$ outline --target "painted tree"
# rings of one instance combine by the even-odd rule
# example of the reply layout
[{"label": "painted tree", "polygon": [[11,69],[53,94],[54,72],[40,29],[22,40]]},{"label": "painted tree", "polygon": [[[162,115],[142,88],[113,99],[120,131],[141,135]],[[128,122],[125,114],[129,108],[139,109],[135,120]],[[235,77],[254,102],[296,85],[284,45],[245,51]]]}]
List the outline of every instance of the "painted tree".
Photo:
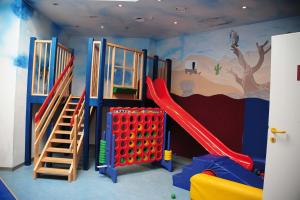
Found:
[{"label": "painted tree", "polygon": [[237,46],[233,45],[231,47],[233,52],[237,57],[239,63],[242,68],[242,75],[241,77],[231,69],[229,72],[230,73],[234,76],[236,82],[242,87],[244,91],[244,95],[247,97],[252,95],[255,93],[263,91],[268,91],[269,89],[269,82],[262,84],[258,84],[254,78],[254,74],[261,68],[265,58],[265,55],[270,51],[271,47],[272,46],[266,47],[269,43],[268,39],[267,41],[266,41],[262,44],[256,43],[256,45],[258,52],[259,57],[257,62],[255,66],[250,66],[245,59],[245,58],[241,50]]}]

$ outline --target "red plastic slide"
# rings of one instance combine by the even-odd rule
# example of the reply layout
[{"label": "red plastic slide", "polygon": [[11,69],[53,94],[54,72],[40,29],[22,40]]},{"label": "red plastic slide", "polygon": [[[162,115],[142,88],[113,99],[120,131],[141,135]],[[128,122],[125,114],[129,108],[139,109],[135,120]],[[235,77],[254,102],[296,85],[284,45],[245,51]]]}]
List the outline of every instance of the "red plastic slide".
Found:
[{"label": "red plastic slide", "polygon": [[238,163],[245,168],[252,171],[253,165],[253,160],[249,156],[238,153],[233,151],[226,146],[199,122],[195,119],[187,112],[175,102],[174,102],[169,93],[166,87],[166,85],[163,79],[156,79],[153,83],[151,78],[147,77],[146,81],[148,89],[147,92],[147,97],[151,99],[167,113],[171,117],[180,125],[201,145],[211,154],[216,155],[223,156],[227,156],[231,159]]}]

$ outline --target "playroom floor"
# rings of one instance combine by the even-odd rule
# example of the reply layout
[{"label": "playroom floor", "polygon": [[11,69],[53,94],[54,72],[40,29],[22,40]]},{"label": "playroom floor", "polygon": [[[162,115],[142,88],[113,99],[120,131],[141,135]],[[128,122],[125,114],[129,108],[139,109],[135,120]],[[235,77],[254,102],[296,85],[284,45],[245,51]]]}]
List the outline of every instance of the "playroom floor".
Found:
[{"label": "playroom floor", "polygon": [[171,173],[160,167],[152,166],[151,164],[135,165],[134,166],[118,168],[119,175],[118,178],[118,183],[114,184],[110,179],[95,172],[92,164],[88,171],[79,170],[78,177],[76,181],[70,183],[66,180],[60,179],[40,178],[33,180],[32,176],[33,166],[23,166],[13,171],[8,171],[0,170],[0,175],[10,188],[20,200],[93,200],[166,200],[171,199],[171,195],[173,192],[178,200],[189,200],[189,191],[172,186],[172,175],[181,171],[183,166],[191,162],[191,160],[181,157],[174,157],[174,171]]}]

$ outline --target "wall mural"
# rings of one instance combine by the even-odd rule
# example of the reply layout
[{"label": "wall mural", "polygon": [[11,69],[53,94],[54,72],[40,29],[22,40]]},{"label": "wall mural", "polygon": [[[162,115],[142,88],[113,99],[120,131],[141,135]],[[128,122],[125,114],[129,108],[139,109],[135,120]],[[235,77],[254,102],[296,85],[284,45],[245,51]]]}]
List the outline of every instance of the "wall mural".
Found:
[{"label": "wall mural", "polygon": [[[51,37],[59,35],[61,28],[42,15],[27,4],[20,0],[5,0],[0,3],[0,15],[1,23],[0,32],[1,30],[0,42],[3,46],[6,42],[10,43],[13,38],[18,44],[18,52],[14,52],[13,55],[6,56],[6,60],[7,59],[11,60],[13,65],[19,68],[28,68],[29,45],[29,41],[32,36],[36,37],[39,39],[51,39]],[[8,48],[1,48],[0,51],[4,56],[9,48]],[[11,46],[11,43],[6,45]]]},{"label": "wall mural", "polygon": [[172,93],[184,97],[199,94],[206,96],[210,96],[218,94],[223,94],[236,99],[254,97],[269,100],[270,81],[271,39],[271,35],[284,34],[290,32],[300,31],[300,17],[293,17],[284,19],[242,26],[226,29],[222,29],[214,31],[182,36],[158,41],[157,44],[157,54],[166,57],[172,58],[173,62],[172,81]]},{"label": "wall mural", "polygon": [[245,57],[243,53],[238,46],[238,35],[235,31],[231,31],[231,36],[235,35],[237,36],[232,38],[234,41],[231,46],[233,48],[231,49],[236,56],[242,70],[241,76],[240,76],[231,69],[230,69],[229,73],[231,73],[234,77],[235,81],[240,85],[243,91],[245,97],[258,95],[256,94],[268,95],[270,87],[269,88],[270,84],[268,80],[267,82],[261,84],[257,83],[254,77],[254,74],[261,68],[264,61],[265,54],[266,54],[270,51],[271,47],[270,46],[265,49],[269,42],[268,40],[263,43],[262,45],[257,43],[256,43],[258,54],[258,60],[255,66],[250,66],[245,59]]}]

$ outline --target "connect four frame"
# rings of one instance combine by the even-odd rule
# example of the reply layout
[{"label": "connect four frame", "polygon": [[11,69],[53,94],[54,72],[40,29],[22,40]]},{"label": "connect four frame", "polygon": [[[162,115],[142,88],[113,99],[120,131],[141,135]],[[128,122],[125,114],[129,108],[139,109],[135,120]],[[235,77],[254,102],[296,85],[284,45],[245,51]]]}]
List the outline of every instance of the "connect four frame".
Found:
[{"label": "connect four frame", "polygon": [[106,157],[105,162],[100,168],[99,173],[109,175],[113,182],[117,183],[117,172],[116,167],[128,166],[129,165],[147,163],[159,163],[169,171],[172,171],[172,164],[170,146],[170,133],[166,134],[166,115],[160,108],[132,108],[112,107],[107,115],[107,125],[105,134],[106,142]]}]

